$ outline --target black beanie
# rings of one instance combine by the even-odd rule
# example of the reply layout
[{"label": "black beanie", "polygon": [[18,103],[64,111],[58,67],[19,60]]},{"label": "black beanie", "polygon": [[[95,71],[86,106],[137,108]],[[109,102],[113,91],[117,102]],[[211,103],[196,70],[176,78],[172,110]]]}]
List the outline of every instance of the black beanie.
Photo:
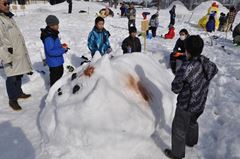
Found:
[{"label": "black beanie", "polygon": [[47,26],[58,25],[59,23],[59,22],[58,18],[54,15],[49,15],[46,19],[45,21],[47,25]]},{"label": "black beanie", "polygon": [[136,27],[132,26],[134,27],[130,27],[129,30],[129,34],[134,33],[138,32],[137,31]]},{"label": "black beanie", "polygon": [[189,34],[187,30],[187,29],[184,28],[180,30],[179,35],[181,33],[185,33],[187,36]]},{"label": "black beanie", "polygon": [[98,22],[103,21],[104,23],[104,18],[103,18],[99,16],[99,18],[98,16],[95,20],[95,24],[96,26]]},{"label": "black beanie", "polygon": [[202,38],[198,35],[192,35],[188,37],[185,41],[185,48],[187,52],[191,54],[191,56],[196,57],[196,56],[200,56],[203,50],[204,44],[204,42]]}]

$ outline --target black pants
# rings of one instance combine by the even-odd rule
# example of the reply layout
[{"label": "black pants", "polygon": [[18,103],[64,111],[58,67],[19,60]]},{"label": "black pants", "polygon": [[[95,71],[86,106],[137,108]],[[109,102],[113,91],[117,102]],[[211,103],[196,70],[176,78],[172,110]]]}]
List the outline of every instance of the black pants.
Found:
[{"label": "black pants", "polygon": [[6,83],[6,87],[9,99],[10,100],[14,101],[18,99],[18,98],[23,92],[21,88],[22,83],[22,79],[23,75],[19,75],[15,76],[7,77]]},{"label": "black pants", "polygon": [[170,66],[172,70],[173,73],[175,74],[177,70],[176,69],[176,60],[178,59],[179,60],[186,61],[186,56],[184,56],[174,57],[175,53],[176,52],[172,52],[170,55]]},{"label": "black pants", "polygon": [[150,27],[150,28],[152,32],[152,36],[155,37],[156,37],[156,35],[157,27]]},{"label": "black pants", "polygon": [[128,25],[128,29],[129,31],[130,27],[135,27],[136,25],[135,24],[135,20],[129,20]]},{"label": "black pants", "polygon": [[72,0],[67,0],[68,5],[69,3],[68,9],[68,13],[71,14],[72,12]]},{"label": "black pants", "polygon": [[172,25],[174,26],[175,24],[175,18],[171,17],[170,19],[170,23],[169,26]]},{"label": "black pants", "polygon": [[56,67],[49,67],[50,75],[50,86],[51,86],[58,80],[62,77],[64,70],[63,65]]},{"label": "black pants", "polygon": [[174,119],[172,125],[172,151],[173,155],[177,158],[184,158],[185,156],[185,145],[192,147],[198,143],[198,125],[197,121],[198,117],[202,114],[202,112],[196,113],[191,113],[177,108],[175,114]]}]

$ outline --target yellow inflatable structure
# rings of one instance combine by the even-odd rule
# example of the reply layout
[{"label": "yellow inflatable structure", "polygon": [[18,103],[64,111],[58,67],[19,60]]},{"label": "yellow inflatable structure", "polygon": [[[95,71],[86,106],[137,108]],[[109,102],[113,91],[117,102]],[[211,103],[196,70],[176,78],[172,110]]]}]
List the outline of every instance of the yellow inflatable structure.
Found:
[{"label": "yellow inflatable structure", "polygon": [[208,21],[209,17],[212,12],[216,12],[215,17],[215,29],[217,30],[219,26],[219,19],[217,15],[218,15],[218,6],[216,2],[214,2],[211,7],[209,7],[207,14],[200,19],[198,23],[199,27],[206,29],[206,25]]}]

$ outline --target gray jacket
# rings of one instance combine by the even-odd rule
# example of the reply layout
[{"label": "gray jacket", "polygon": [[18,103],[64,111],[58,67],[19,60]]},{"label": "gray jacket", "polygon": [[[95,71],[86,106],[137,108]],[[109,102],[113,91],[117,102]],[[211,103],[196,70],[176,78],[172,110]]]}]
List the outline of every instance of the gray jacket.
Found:
[{"label": "gray jacket", "polygon": [[149,25],[152,27],[156,27],[156,29],[159,25],[159,22],[158,15],[154,14],[150,19]]},{"label": "gray jacket", "polygon": [[[18,75],[20,75],[31,72],[32,71],[32,67],[31,63],[25,43],[24,39],[21,33],[21,32],[17,26],[16,23],[12,17],[11,18],[0,12],[0,58],[2,62],[4,65],[4,70],[7,77]],[[10,51],[11,49],[12,47],[12,51]]]},{"label": "gray jacket", "polygon": [[136,18],[136,9],[134,8],[129,8],[127,11],[127,16],[129,20],[135,20]]},{"label": "gray jacket", "polygon": [[188,61],[184,62],[180,69],[177,72],[175,78],[172,83],[172,91],[177,94],[179,94],[177,98],[177,107],[181,109],[186,111],[195,113],[197,112],[201,112],[204,110],[206,101],[207,100],[208,90],[211,79],[215,76],[218,71],[217,66],[207,58],[205,56],[201,56],[199,57],[195,57],[192,59]]}]

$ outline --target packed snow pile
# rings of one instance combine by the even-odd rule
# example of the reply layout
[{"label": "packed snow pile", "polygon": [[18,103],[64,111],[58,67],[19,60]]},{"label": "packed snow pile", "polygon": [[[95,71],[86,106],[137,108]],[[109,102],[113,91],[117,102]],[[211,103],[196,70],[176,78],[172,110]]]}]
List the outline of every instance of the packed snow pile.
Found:
[{"label": "packed snow pile", "polygon": [[[211,7],[213,2],[215,2],[217,1],[205,1],[207,2],[203,2],[198,6],[194,9],[192,14],[193,14],[191,19],[193,22],[198,23],[198,22],[201,17],[206,15],[208,11],[209,7]],[[217,3],[219,7],[218,8],[218,14],[217,16],[219,17],[221,12],[222,12],[226,14],[228,13],[228,9],[225,7],[219,2],[218,1]]]},{"label": "packed snow pile", "polygon": [[168,8],[165,9],[168,10],[172,9],[172,8],[175,4],[176,8],[176,12],[177,16],[179,14],[189,14],[189,11],[185,5],[180,1],[175,1],[171,3],[171,6],[170,4]]},{"label": "packed snow pile", "polygon": [[[44,141],[44,149],[50,156],[46,157],[53,159],[57,158],[60,159],[78,158],[85,159],[91,158],[118,159],[139,159],[139,156],[145,156],[149,159],[158,158],[159,153],[151,153],[158,149],[156,145],[151,138],[151,136],[157,128],[162,128],[171,123],[174,107],[175,95],[171,93],[169,87],[172,76],[166,70],[163,65],[161,65],[149,55],[135,53],[137,54],[125,55],[111,58],[107,55],[94,62],[85,65],[76,72],[71,75],[66,75],[64,78],[57,82],[51,90],[41,117],[41,121],[42,133]],[[55,89],[61,85],[62,95],[59,96]]]}]

